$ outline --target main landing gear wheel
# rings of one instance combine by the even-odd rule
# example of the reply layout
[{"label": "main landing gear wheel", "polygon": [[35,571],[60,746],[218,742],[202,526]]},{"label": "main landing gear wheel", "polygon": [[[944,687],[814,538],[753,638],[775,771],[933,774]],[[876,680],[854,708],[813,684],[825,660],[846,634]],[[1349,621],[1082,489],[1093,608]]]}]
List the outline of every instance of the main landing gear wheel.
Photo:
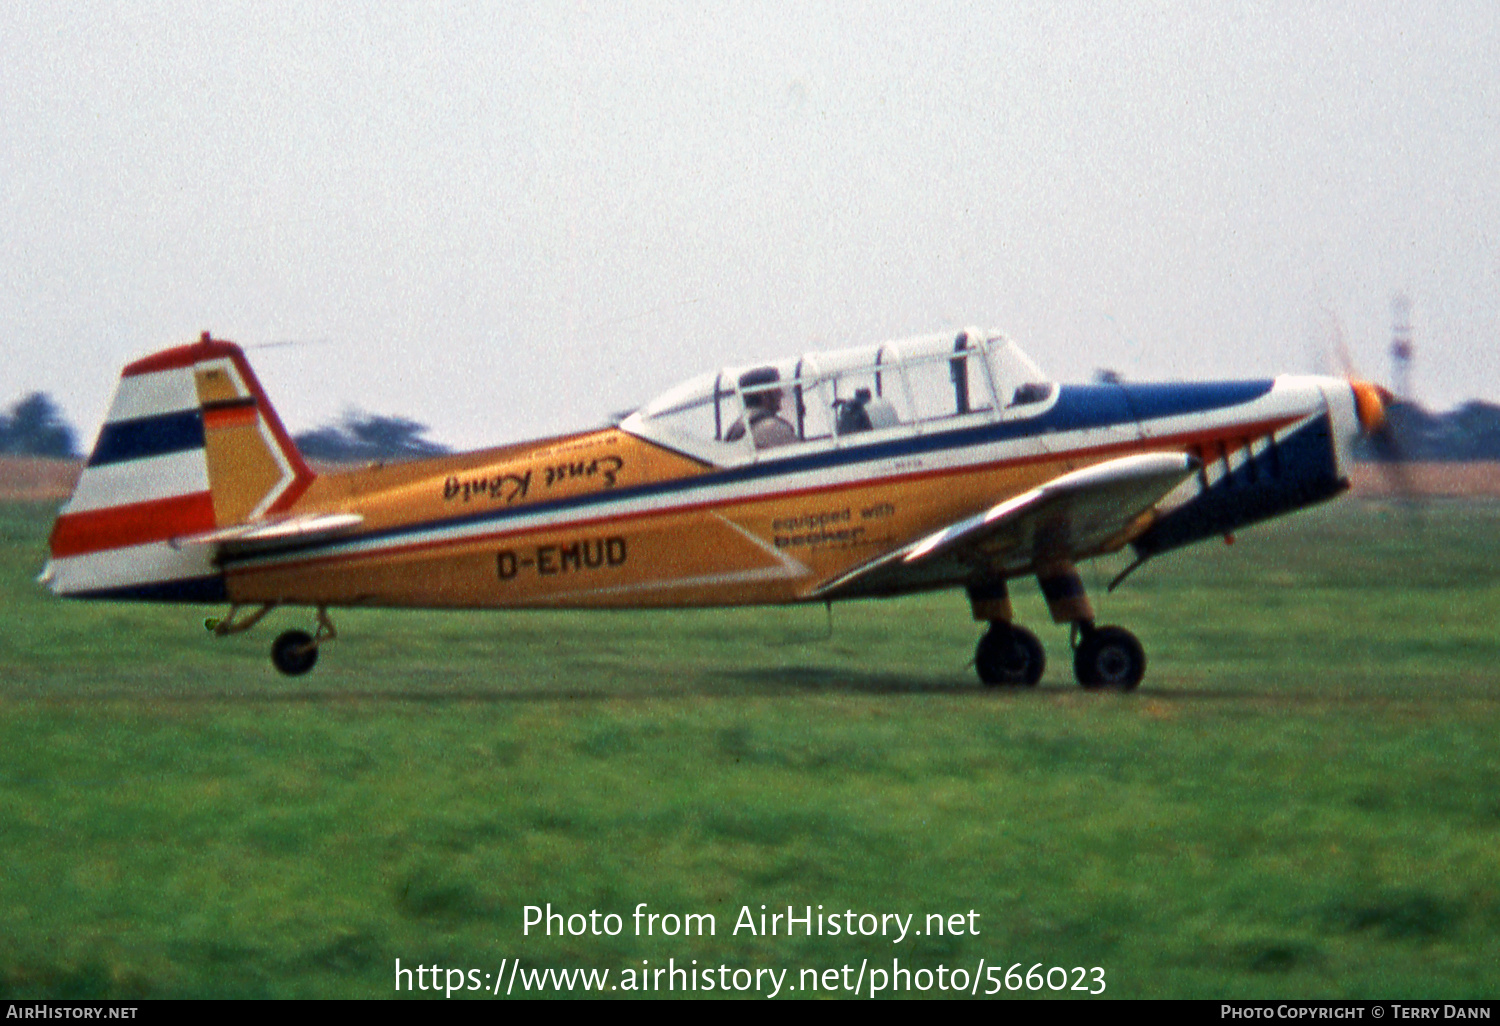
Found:
[{"label": "main landing gear wheel", "polygon": [[289,676],[300,676],[311,670],[317,662],[318,654],[318,647],[311,635],[301,630],[288,630],[277,637],[271,649],[271,656],[274,666],[283,674]]},{"label": "main landing gear wheel", "polygon": [[1026,628],[996,621],[979,641],[975,656],[975,665],[981,681],[988,686],[1035,686],[1041,678],[1045,665],[1045,655],[1042,645],[1034,634]]},{"label": "main landing gear wheel", "polygon": [[1132,633],[1118,626],[1093,627],[1085,624],[1075,650],[1075,673],[1080,685],[1088,689],[1107,689],[1131,691],[1139,685],[1145,673],[1145,654],[1140,642]]}]

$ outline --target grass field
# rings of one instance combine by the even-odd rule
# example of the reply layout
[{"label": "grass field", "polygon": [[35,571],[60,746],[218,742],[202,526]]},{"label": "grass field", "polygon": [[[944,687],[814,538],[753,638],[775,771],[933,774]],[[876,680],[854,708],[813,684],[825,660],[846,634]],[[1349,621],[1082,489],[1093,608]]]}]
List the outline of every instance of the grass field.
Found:
[{"label": "grass field", "polygon": [[[1134,695],[1084,694],[1071,680],[1063,629],[1049,626],[1034,587],[1015,588],[1019,616],[1039,629],[1053,663],[1034,693],[983,691],[967,665],[978,633],[959,594],[834,607],[831,639],[822,608],[652,614],[469,614],[344,612],[340,634],[311,676],[292,683],[271,671],[266,652],[274,633],[310,617],[286,610],[246,637],[212,639],[200,621],[219,610],[58,602],[36,587],[50,508],[0,506],[0,852],[0,996],[390,996],[396,961],[494,972],[518,956],[530,967],[623,969],[665,963],[791,970],[872,966],[1101,966],[1112,997],[1492,997],[1500,984],[1500,504],[1435,504],[1421,518],[1350,500],[1152,563],[1111,597],[1102,590],[1118,563],[1086,569],[1102,618],[1136,630],[1150,659],[1146,683]],[[978,936],[762,938],[730,933],[741,906],[883,913],[980,913]],[[617,912],[626,918],[619,937],[522,937],[522,908],[548,902],[565,912]],[[717,914],[714,937],[634,937],[629,913],[642,901],[656,912]]]}]

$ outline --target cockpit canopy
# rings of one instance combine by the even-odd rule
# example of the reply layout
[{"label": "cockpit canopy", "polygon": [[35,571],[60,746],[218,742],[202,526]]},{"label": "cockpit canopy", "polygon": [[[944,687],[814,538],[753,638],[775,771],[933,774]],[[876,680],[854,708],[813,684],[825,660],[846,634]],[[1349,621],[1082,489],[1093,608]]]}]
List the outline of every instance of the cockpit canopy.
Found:
[{"label": "cockpit canopy", "polygon": [[971,330],[952,335],[929,336],[846,350],[807,354],[770,363],[726,368],[696,377],[655,398],[621,422],[621,428],[717,465],[777,457],[816,448],[862,444],[876,439],[1033,415],[1049,407],[1057,387],[1005,336]]}]

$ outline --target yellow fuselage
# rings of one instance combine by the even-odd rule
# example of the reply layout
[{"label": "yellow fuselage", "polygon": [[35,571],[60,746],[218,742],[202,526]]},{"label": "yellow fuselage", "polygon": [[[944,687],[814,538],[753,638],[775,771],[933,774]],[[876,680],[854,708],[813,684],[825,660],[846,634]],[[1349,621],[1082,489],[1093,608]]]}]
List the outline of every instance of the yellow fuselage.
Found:
[{"label": "yellow fuselage", "polygon": [[722,471],[617,429],[608,429],[537,444],[323,475],[314,482],[297,508],[363,516],[361,533],[318,549],[257,558],[227,567],[228,596],[236,603],[458,607],[595,607],[728,605],[796,602],[819,584],[912,539],[1081,465],[1079,453],[1052,457],[1037,447],[1033,457],[985,467],[942,468],[940,460],[918,456],[875,462],[859,480],[808,481],[806,473]]}]

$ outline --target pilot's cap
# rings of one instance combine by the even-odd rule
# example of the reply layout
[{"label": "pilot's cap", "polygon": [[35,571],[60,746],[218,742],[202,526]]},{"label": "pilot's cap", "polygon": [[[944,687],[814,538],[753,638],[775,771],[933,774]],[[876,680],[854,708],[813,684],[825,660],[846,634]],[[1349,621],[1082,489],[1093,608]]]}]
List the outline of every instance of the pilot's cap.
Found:
[{"label": "pilot's cap", "polygon": [[[779,372],[773,367],[762,367],[743,373],[738,380],[741,390],[754,388],[779,382]],[[769,389],[760,387],[755,391],[750,391],[743,396],[745,404],[752,407],[774,409],[778,406],[782,398],[781,389]]]},{"label": "pilot's cap", "polygon": [[739,386],[744,389],[776,382],[780,380],[778,370],[773,367],[761,367],[749,371],[742,374],[739,379]]}]

